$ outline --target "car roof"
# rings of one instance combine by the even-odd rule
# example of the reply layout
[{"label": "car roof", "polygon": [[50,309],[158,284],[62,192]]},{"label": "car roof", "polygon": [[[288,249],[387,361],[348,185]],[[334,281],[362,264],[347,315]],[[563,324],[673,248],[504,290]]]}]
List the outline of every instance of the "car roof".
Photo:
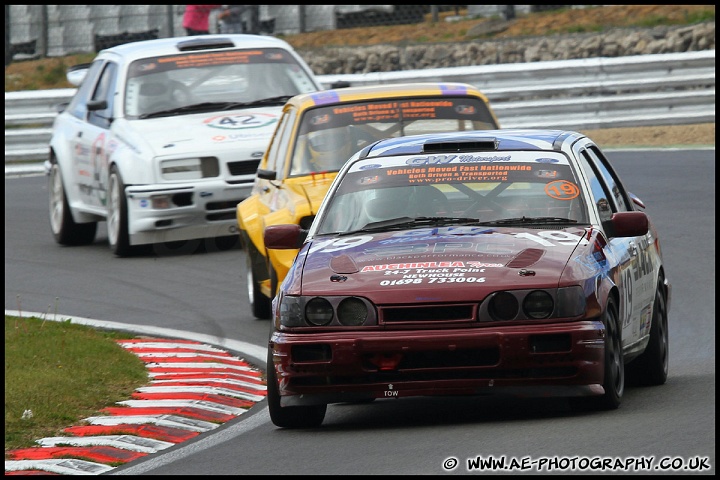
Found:
[{"label": "car roof", "polygon": [[[482,130],[466,132],[454,132],[435,134],[425,134],[383,139],[367,147],[355,156],[361,158],[382,156],[439,153],[454,153],[488,151],[537,150],[551,150],[560,151],[564,145],[572,144],[586,137],[582,134],[574,131],[539,129],[502,129],[498,130]],[[426,143],[434,145],[430,148],[425,147]],[[467,145],[461,147],[462,142]]]},{"label": "car roof", "polygon": [[470,84],[455,82],[419,82],[411,83],[387,84],[337,88],[297,95],[287,102],[296,106],[301,109],[306,109],[318,105],[327,105],[366,100],[374,100],[386,98],[415,97],[453,95],[468,95],[476,97],[489,104],[487,97],[478,89]]},{"label": "car roof", "polygon": [[209,35],[175,37],[146,40],[118,45],[101,51],[97,55],[114,54],[122,57],[129,61],[142,58],[178,54],[186,54],[193,51],[217,48],[281,48],[287,50],[294,50],[287,42],[278,38],[261,35],[237,34],[213,34]]}]

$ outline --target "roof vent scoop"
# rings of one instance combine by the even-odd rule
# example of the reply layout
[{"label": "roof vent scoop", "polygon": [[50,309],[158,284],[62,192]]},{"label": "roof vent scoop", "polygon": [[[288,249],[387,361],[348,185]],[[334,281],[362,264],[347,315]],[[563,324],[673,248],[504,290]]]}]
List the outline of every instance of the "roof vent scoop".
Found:
[{"label": "roof vent scoop", "polygon": [[423,153],[456,153],[467,152],[490,151],[496,151],[499,146],[499,141],[493,138],[470,141],[448,142],[428,142],[423,145]]},{"label": "roof vent scoop", "polygon": [[178,43],[177,47],[179,51],[194,51],[224,48],[234,48],[235,44],[230,39],[224,38],[194,38],[192,39],[183,41]]}]

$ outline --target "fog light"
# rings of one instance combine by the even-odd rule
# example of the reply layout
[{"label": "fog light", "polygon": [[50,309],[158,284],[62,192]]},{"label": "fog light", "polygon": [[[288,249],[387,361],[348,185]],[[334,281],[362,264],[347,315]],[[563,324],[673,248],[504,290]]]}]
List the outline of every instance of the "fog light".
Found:
[{"label": "fog light", "polygon": [[151,199],[152,209],[167,209],[171,207],[170,201],[170,197],[167,195],[163,195],[159,196],[152,196]]}]

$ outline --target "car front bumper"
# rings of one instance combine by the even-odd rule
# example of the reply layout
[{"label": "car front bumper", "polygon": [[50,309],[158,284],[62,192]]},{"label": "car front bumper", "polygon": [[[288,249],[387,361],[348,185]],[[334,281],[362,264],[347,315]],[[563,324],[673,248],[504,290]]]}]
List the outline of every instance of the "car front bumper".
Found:
[{"label": "car front bumper", "polygon": [[231,185],[223,181],[216,181],[193,185],[152,185],[130,186],[125,189],[128,209],[128,229],[131,245],[152,244],[156,243],[227,236],[238,234],[236,215],[236,205],[250,194],[252,184]]},{"label": "car front bumper", "polygon": [[282,406],[306,405],[366,400],[376,398],[398,398],[414,396],[463,395],[559,396],[563,397],[597,395],[603,394],[605,328],[599,320],[550,325],[470,328],[448,330],[344,332],[299,334],[274,331],[269,344],[278,380]]}]

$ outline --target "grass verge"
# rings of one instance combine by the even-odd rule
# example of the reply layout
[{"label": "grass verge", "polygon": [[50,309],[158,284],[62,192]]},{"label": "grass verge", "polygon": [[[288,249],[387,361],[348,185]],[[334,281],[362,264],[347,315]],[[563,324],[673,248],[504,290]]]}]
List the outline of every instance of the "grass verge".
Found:
[{"label": "grass verge", "polygon": [[99,414],[100,410],[130,398],[133,391],[148,382],[148,374],[144,363],[134,354],[119,346],[115,340],[133,338],[133,334],[100,330],[64,321],[54,321],[32,318],[5,316],[5,450],[38,446],[36,440],[47,437],[64,436],[63,428],[80,424],[83,418]]}]

